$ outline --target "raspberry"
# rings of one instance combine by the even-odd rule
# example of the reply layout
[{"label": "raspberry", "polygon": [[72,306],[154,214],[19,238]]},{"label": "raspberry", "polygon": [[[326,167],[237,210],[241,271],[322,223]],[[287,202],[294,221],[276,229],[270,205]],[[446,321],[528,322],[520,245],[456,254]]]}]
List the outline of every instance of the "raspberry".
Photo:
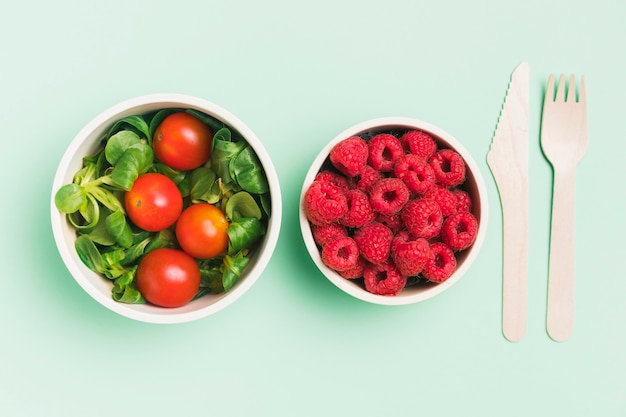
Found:
[{"label": "raspberry", "polygon": [[452,250],[445,244],[441,242],[435,242],[430,247],[430,255],[422,272],[423,276],[432,282],[439,283],[446,281],[452,274],[456,268],[456,259]]},{"label": "raspberry", "polygon": [[337,223],[328,223],[330,224],[318,225],[313,224],[311,227],[312,234],[315,242],[321,247],[325,246],[328,243],[339,238],[348,237],[348,232],[345,226],[341,225]]},{"label": "raspberry", "polygon": [[409,199],[410,195],[409,190],[401,179],[390,177],[388,178],[383,178],[373,185],[370,192],[370,202],[374,210],[380,213],[390,215],[399,212]]},{"label": "raspberry", "polygon": [[381,173],[369,165],[367,165],[360,174],[357,180],[356,184],[356,188],[357,188],[365,192],[369,192],[371,188],[376,182],[382,178]]},{"label": "raspberry", "polygon": [[420,237],[429,239],[439,235],[441,229],[443,218],[439,205],[433,200],[429,199],[415,199],[408,202],[402,211],[401,216],[407,230],[415,237]]},{"label": "raspberry", "polygon": [[437,182],[442,185],[448,187],[453,187],[462,183],[465,181],[466,171],[465,162],[459,153],[450,149],[442,149],[430,158],[428,161],[434,172]]},{"label": "raspberry", "polygon": [[363,226],[373,221],[375,216],[371,206],[367,195],[363,192],[357,189],[346,191],[346,197],[348,206],[348,210],[340,220],[340,223],[350,228],[354,228]]},{"label": "raspberry", "polygon": [[452,192],[456,200],[456,212],[471,212],[472,206],[472,202],[469,193],[460,189],[453,189]]},{"label": "raspberry", "polygon": [[474,215],[468,212],[459,212],[448,217],[443,224],[441,234],[441,240],[449,246],[454,251],[460,251],[468,248],[473,244],[477,236],[478,226],[478,222]]},{"label": "raspberry", "polygon": [[391,243],[393,238],[393,234],[389,228],[377,222],[373,222],[356,230],[353,237],[357,244],[362,257],[366,260],[374,264],[381,263],[389,259]]},{"label": "raspberry", "polygon": [[379,295],[394,296],[398,294],[405,286],[407,278],[401,274],[391,262],[387,262],[365,267],[363,274],[365,287],[368,292]]},{"label": "raspberry", "polygon": [[348,182],[345,176],[329,170],[323,170],[318,173],[315,178],[315,181],[319,181],[331,183],[339,188],[344,191],[348,189]]},{"label": "raspberry", "polygon": [[359,257],[359,250],[355,241],[349,237],[343,237],[345,238],[340,238],[326,244],[322,249],[321,258],[324,264],[337,271],[341,271],[353,268],[356,264]]},{"label": "raspberry", "polygon": [[359,174],[367,164],[368,154],[369,149],[367,144],[364,140],[357,136],[352,136],[337,143],[330,151],[330,161],[340,172],[349,177],[353,177]]},{"label": "raspberry", "polygon": [[369,151],[368,162],[373,168],[381,172],[388,172],[392,171],[396,160],[401,157],[404,153],[402,145],[398,138],[390,134],[384,133],[375,135],[368,143]]},{"label": "raspberry", "polygon": [[447,217],[456,212],[457,201],[455,197],[452,192],[447,188],[440,185],[436,185],[422,196],[425,198],[431,199],[435,201],[439,206],[443,217]]},{"label": "raspberry", "polygon": [[365,268],[369,263],[363,258],[359,256],[355,265],[351,268],[341,271],[337,271],[339,275],[346,279],[355,279],[363,277],[363,273]]},{"label": "raspberry", "polygon": [[392,215],[388,215],[377,212],[375,220],[380,223],[386,226],[395,234],[404,228],[404,225],[400,213],[396,213]]},{"label": "raspberry", "polygon": [[406,150],[412,154],[416,155],[426,160],[432,156],[437,151],[437,144],[431,135],[425,132],[417,130],[412,130],[403,134],[400,140]]},{"label": "raspberry", "polygon": [[425,160],[418,156],[413,154],[406,154],[397,160],[393,170],[396,177],[402,179],[403,181],[410,191],[417,194],[423,194],[433,187],[435,182],[435,176],[432,169]]},{"label": "raspberry", "polygon": [[423,238],[412,239],[408,232],[402,231],[397,234],[392,241],[391,254],[393,260],[400,273],[404,276],[417,276],[423,269],[430,253],[429,244],[427,240]]},{"label": "raspberry", "polygon": [[311,223],[321,225],[338,221],[347,211],[347,201],[344,193],[336,186],[330,183],[319,181],[314,181],[307,190],[304,197],[305,210],[308,218]]}]

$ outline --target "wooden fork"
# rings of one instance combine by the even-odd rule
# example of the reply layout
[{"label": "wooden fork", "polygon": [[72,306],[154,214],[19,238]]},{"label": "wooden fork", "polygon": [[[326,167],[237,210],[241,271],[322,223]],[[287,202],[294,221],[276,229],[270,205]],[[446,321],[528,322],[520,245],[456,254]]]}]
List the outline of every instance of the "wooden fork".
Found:
[{"label": "wooden fork", "polygon": [[576,167],[587,149],[587,123],[585,82],[582,76],[580,80],[578,100],[576,96],[576,82],[574,74],[570,76],[567,94],[564,75],[560,76],[555,98],[554,89],[554,76],[551,75],[548,80],[543,108],[541,131],[541,144],[544,154],[553,166],[554,174],[550,244],[547,313],[547,332],[554,341],[565,341],[572,335],[574,326],[574,259],[575,248],[574,239],[575,173]]}]

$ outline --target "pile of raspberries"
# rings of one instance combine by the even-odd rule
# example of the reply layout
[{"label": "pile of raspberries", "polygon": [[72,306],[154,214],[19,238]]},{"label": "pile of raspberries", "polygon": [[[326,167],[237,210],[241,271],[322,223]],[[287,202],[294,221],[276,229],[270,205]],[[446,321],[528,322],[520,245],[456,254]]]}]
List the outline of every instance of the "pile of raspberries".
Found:
[{"label": "pile of raspberries", "polygon": [[476,239],[478,228],[477,218],[472,214],[472,202],[470,196],[463,188],[466,176],[466,164],[462,157],[452,149],[440,148],[433,136],[421,130],[411,130],[404,132],[365,134],[344,139],[333,147],[327,160],[305,193],[304,206],[314,239],[321,252],[322,262],[346,279],[362,279],[365,289],[373,294],[395,296],[408,285],[427,282],[441,283],[448,279],[456,269],[456,254],[470,247]]}]

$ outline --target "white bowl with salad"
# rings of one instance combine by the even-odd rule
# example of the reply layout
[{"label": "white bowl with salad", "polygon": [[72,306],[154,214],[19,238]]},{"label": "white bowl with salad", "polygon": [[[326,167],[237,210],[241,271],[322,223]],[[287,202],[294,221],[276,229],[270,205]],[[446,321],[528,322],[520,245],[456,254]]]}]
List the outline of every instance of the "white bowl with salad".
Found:
[{"label": "white bowl with salad", "polygon": [[200,98],[178,94],[153,94],[130,99],[109,108],[89,122],[74,138],[60,161],[53,183],[51,202],[52,229],[58,250],[67,268],[78,284],[100,304],[125,317],[149,323],[179,323],[199,319],[220,311],[235,301],[251,288],[266,268],[277,243],[282,215],[281,193],[278,178],[270,157],[256,135],[236,116],[216,104]]}]

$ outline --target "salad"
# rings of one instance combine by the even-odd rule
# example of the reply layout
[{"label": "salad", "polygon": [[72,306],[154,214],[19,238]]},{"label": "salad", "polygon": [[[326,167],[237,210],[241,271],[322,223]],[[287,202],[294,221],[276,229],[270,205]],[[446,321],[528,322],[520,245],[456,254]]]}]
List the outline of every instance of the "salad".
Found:
[{"label": "salad", "polygon": [[55,205],[76,231],[75,250],[85,266],[113,282],[112,299],[125,303],[149,303],[164,307],[178,307],[202,296],[229,291],[244,271],[254,250],[265,233],[271,212],[269,185],[262,166],[254,150],[239,133],[215,118],[195,109],[168,108],[146,114],[129,116],[115,122],[102,138],[102,145],[95,154],[84,157],[81,169],[76,172],[71,183],[63,185],[55,193]]}]

